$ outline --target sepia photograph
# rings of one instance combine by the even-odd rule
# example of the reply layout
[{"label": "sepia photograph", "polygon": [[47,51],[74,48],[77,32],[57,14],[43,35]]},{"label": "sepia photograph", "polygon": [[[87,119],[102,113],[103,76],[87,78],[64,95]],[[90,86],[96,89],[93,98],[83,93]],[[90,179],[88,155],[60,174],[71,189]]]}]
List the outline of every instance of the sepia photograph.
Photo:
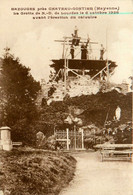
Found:
[{"label": "sepia photograph", "polygon": [[133,4],[132,0],[117,0],[113,1],[107,0],[66,0],[28,0],[0,0],[0,195],[133,195],[133,140],[132,133],[133,125],[132,118],[133,69]]}]

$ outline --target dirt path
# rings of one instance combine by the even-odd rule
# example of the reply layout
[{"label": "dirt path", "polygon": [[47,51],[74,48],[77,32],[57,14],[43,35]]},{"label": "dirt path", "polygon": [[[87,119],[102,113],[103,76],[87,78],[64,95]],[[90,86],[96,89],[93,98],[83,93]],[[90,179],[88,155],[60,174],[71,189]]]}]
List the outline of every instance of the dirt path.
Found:
[{"label": "dirt path", "polygon": [[68,187],[61,192],[60,195],[133,195],[133,163],[129,162],[123,162],[125,161],[119,162],[117,161],[101,162],[100,156],[98,152],[92,152],[88,153],[82,153],[74,154],[74,156],[77,160],[77,168],[75,177]]}]

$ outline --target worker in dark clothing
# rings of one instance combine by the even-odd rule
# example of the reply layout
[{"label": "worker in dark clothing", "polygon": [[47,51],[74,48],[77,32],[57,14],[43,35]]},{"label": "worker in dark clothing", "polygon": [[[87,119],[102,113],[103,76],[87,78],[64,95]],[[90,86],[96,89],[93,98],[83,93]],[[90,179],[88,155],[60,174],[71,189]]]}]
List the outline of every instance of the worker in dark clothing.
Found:
[{"label": "worker in dark clothing", "polygon": [[72,35],[73,39],[72,40],[72,45],[78,46],[80,41],[80,37],[76,37],[73,33]]},{"label": "worker in dark clothing", "polygon": [[89,35],[86,42],[86,45],[84,42],[81,46],[81,59],[87,59],[88,52],[87,48],[90,41]]},{"label": "worker in dark clothing", "polygon": [[74,34],[71,34],[73,38],[72,41],[72,45],[75,45],[76,39]]},{"label": "worker in dark clothing", "polygon": [[75,46],[71,45],[70,50],[71,58],[74,59],[74,47]]},{"label": "worker in dark clothing", "polygon": [[80,41],[80,37],[78,37],[78,30],[77,26],[75,26],[74,33],[75,34],[72,34],[73,39],[72,40],[72,44],[76,46],[78,46]]},{"label": "worker in dark clothing", "polygon": [[87,59],[88,50],[87,49],[87,45],[84,45],[84,42],[81,46],[81,59]]},{"label": "worker in dark clothing", "polygon": [[74,33],[75,37],[78,37],[78,30],[77,26],[75,26]]},{"label": "worker in dark clothing", "polygon": [[100,60],[103,60],[103,56],[105,52],[105,49],[101,43],[100,56]]}]

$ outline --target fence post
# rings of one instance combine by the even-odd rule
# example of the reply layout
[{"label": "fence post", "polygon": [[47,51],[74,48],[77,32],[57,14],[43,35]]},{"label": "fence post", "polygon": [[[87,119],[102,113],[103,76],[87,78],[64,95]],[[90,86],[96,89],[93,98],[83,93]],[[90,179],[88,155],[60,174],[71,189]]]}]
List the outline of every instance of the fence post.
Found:
[{"label": "fence post", "polygon": [[66,129],[67,133],[67,150],[69,150],[69,129],[68,128]]},{"label": "fence post", "polygon": [[81,129],[82,131],[81,130],[82,134],[82,149],[84,149],[84,133],[83,129]]},{"label": "fence post", "polygon": [[74,134],[75,146],[75,151],[76,149],[76,125],[74,125]]}]

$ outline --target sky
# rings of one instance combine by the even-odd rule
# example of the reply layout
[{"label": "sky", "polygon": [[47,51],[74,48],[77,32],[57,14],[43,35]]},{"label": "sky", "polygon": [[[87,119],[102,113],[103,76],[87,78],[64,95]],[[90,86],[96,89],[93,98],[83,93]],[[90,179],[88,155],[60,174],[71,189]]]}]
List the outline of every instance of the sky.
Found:
[{"label": "sky", "polygon": [[[129,13],[133,11],[133,0],[117,0],[113,1],[107,0],[94,0],[96,1],[88,0],[42,0],[0,0],[0,56],[2,56],[4,52],[4,48],[8,46],[11,50],[11,53],[15,55],[15,57],[19,57],[21,63],[31,69],[31,73],[36,80],[44,79],[48,81],[50,68],[48,67],[52,63],[50,59],[56,59],[61,58],[62,54],[62,45],[53,40],[59,40],[63,38],[63,36],[70,36],[73,32],[75,26],[77,26],[79,31],[78,32],[79,36],[86,38],[88,33],[91,40],[92,41],[98,42],[95,52],[96,58],[99,58],[99,53],[100,44],[103,44],[107,51],[104,57],[106,57],[110,60],[115,61],[118,66],[113,77],[112,76],[112,81],[119,83],[125,80],[128,80],[129,76],[131,76],[133,72],[133,26],[131,21],[133,20],[133,15]],[[11,8],[24,8],[27,7],[43,8],[56,7],[99,7],[103,8],[110,7],[119,7],[120,14],[106,15],[97,15],[97,19],[49,19],[33,20],[31,15],[13,15]]]}]

